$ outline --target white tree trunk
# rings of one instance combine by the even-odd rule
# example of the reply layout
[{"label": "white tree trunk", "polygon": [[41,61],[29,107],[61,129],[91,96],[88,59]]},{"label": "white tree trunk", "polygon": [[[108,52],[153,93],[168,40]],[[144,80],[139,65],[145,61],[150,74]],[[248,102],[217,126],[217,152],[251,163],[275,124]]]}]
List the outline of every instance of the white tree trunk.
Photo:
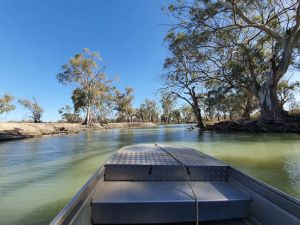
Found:
[{"label": "white tree trunk", "polygon": [[84,123],[86,125],[90,125],[92,121],[91,111],[91,107],[89,106],[88,105],[86,112],[86,117]]},{"label": "white tree trunk", "polygon": [[260,107],[261,119],[266,120],[277,120],[281,119],[282,115],[280,106],[279,105],[277,94],[277,85],[275,81],[275,83],[270,79],[268,79],[261,87],[257,93],[260,101]]}]

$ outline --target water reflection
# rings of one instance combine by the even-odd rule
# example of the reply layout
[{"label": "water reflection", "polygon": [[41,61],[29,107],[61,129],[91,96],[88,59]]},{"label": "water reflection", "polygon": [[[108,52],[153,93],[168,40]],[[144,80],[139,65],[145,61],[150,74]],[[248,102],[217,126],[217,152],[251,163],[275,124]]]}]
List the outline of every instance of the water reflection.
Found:
[{"label": "water reflection", "polygon": [[158,142],[193,147],[218,158],[296,197],[300,199],[300,135],[294,134],[224,134],[204,133],[200,135],[195,131],[188,131],[185,126],[161,126],[156,128],[134,129],[119,129],[78,133],[80,134],[47,137],[0,143],[0,224],[10,225],[15,224],[27,225],[32,224],[40,225],[48,224],[51,219],[80,188],[99,166],[116,150],[126,145],[141,143],[153,143]]}]

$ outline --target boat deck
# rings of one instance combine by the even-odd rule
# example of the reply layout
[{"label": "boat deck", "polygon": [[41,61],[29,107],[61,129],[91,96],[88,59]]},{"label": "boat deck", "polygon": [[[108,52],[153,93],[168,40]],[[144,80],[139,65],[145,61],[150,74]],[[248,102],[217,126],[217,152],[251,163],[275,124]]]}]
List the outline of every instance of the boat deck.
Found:
[{"label": "boat deck", "polygon": [[238,170],[226,165],[211,157],[190,148],[152,145],[137,145],[125,147],[115,153],[104,166],[98,169],[90,179],[52,221],[50,225],[78,225],[149,224],[187,224],[195,224],[197,217],[200,225],[296,225],[300,225],[300,201]]},{"label": "boat deck", "polygon": [[[124,148],[119,151],[109,159],[105,166],[104,181],[100,182],[93,196],[92,203],[92,220],[94,224],[129,224],[148,223],[150,224],[188,222],[194,222],[196,219],[196,202],[187,180],[188,179],[196,195],[197,199],[199,214],[199,221],[212,221],[238,219],[248,217],[251,200],[250,197],[235,188],[227,182],[227,166],[215,159],[192,149],[177,147],[170,147],[151,145],[137,145]],[[241,224],[242,219],[236,224]]]},{"label": "boat deck", "polygon": [[[161,181],[139,182],[117,181],[107,181],[101,183],[93,197],[92,206],[92,216],[94,224],[108,224],[112,223],[112,218],[120,223],[129,223],[133,224],[148,221],[148,223],[187,222],[195,221],[195,200],[191,191],[187,183],[183,181]],[[247,217],[249,213],[250,199],[248,196],[238,191],[228,183],[223,181],[192,181],[191,184],[197,197],[199,208],[199,221],[220,220]]]}]

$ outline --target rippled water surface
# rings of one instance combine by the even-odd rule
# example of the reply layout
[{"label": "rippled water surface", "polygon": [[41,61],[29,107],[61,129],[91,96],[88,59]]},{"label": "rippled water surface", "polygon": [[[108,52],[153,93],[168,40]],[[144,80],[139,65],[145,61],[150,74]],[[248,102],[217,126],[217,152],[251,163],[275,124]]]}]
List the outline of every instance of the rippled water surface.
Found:
[{"label": "rippled water surface", "polygon": [[21,224],[26,225],[47,225],[56,214],[72,197],[95,171],[116,150],[126,145],[141,143],[166,143],[193,147],[218,158],[235,167],[295,197],[300,199],[300,135],[296,134],[219,134],[205,133],[200,135],[195,131],[186,130],[187,125],[173,126],[139,129],[119,129],[89,132],[71,135],[64,135],[5,142],[0,142],[0,224],[11,225]]}]

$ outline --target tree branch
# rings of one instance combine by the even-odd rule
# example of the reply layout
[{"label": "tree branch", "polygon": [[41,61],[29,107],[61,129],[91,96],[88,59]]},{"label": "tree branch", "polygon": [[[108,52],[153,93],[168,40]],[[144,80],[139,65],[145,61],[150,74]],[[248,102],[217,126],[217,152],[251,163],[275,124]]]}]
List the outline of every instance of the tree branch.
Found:
[{"label": "tree branch", "polygon": [[283,43],[284,38],[282,36],[275,32],[264,24],[259,24],[253,21],[246,16],[242,11],[235,3],[231,1],[231,3],[226,3],[228,2],[223,3],[225,7],[230,9],[233,13],[235,18],[235,14],[236,14],[248,25],[235,24],[241,28],[244,28],[251,27],[259,29],[263,31],[275,39]]},{"label": "tree branch", "polygon": [[194,107],[192,103],[186,98],[177,93],[173,91],[171,93],[176,95],[178,97],[184,100],[192,107]]}]

